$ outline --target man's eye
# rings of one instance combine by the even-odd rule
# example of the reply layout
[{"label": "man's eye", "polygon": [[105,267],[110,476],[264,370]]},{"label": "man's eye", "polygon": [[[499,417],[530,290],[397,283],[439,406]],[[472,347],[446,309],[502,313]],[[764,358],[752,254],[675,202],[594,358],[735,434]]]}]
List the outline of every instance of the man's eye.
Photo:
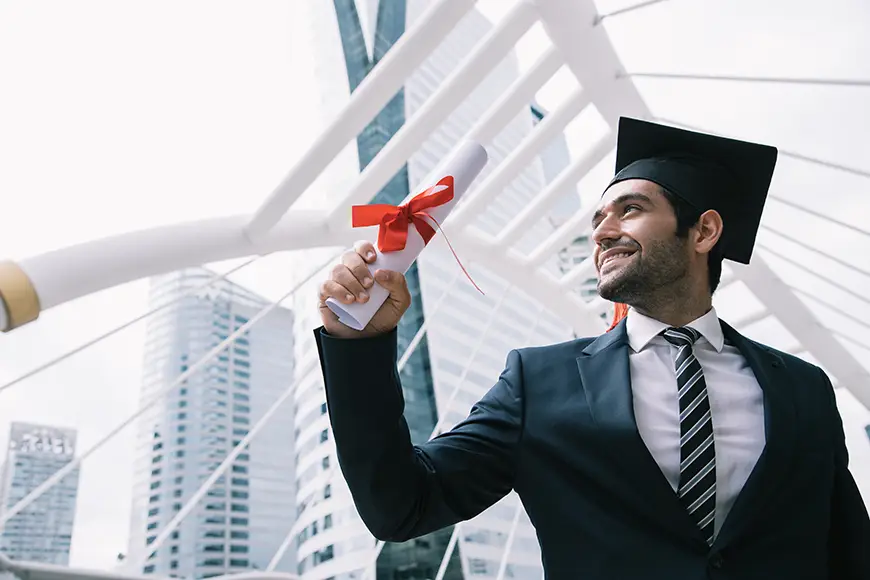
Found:
[{"label": "man's eye", "polygon": [[629,205],[624,208],[624,213],[628,213],[631,210],[641,210],[640,206],[634,205]]}]

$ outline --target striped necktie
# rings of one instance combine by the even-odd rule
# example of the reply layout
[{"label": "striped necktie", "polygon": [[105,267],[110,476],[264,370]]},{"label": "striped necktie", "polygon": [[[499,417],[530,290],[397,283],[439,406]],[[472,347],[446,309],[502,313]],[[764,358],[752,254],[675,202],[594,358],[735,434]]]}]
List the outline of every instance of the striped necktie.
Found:
[{"label": "striped necktie", "polygon": [[681,438],[680,442],[681,458],[678,492],[679,499],[701,530],[709,545],[713,544],[716,497],[716,470],[713,425],[706,385],[701,366],[693,352],[693,345],[700,336],[697,330],[687,327],[666,329],[662,334],[667,341],[677,347],[675,362],[679,401]]}]

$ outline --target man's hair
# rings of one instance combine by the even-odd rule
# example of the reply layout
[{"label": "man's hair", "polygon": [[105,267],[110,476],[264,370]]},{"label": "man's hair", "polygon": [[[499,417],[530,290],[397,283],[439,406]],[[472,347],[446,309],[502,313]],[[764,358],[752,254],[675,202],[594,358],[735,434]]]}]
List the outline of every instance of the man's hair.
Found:
[{"label": "man's hair", "polygon": [[[676,235],[681,238],[686,238],[690,228],[697,224],[702,212],[686,201],[661,186],[661,191],[672,207],[676,216],[677,226]],[[715,291],[719,284],[721,276],[723,256],[722,243],[721,238],[708,254],[708,279],[711,296]]]}]

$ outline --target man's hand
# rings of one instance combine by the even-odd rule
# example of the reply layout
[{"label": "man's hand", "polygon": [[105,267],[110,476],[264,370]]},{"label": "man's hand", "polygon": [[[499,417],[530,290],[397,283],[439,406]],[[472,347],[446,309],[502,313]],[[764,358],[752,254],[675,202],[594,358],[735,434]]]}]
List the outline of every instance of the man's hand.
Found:
[{"label": "man's hand", "polygon": [[[375,249],[369,241],[356,242],[353,250],[343,254],[340,263],[333,268],[330,277],[319,286],[319,309],[324,327],[329,334],[341,338],[358,338],[378,335],[392,331],[397,325],[401,317],[410,305],[411,299],[404,275],[398,272],[385,270],[376,270],[373,277],[368,267],[376,258]],[[326,299],[330,297],[344,304],[356,302],[365,303],[369,298],[368,291],[373,285],[375,281],[389,292],[388,298],[375,314],[363,331],[356,331],[340,322],[338,318],[325,304]]]}]

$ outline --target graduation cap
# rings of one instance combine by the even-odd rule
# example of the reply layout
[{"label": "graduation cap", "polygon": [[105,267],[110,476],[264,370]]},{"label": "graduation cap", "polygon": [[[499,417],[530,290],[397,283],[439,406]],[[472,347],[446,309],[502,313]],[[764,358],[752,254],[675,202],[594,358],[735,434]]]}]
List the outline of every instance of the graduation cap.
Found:
[{"label": "graduation cap", "polygon": [[619,121],[615,176],[608,186],[629,179],[642,179],[654,182],[685,201],[701,212],[713,209],[719,212],[723,220],[722,246],[724,258],[745,264],[749,263],[777,158],[777,148],[700,133],[629,118],[621,117]]}]

